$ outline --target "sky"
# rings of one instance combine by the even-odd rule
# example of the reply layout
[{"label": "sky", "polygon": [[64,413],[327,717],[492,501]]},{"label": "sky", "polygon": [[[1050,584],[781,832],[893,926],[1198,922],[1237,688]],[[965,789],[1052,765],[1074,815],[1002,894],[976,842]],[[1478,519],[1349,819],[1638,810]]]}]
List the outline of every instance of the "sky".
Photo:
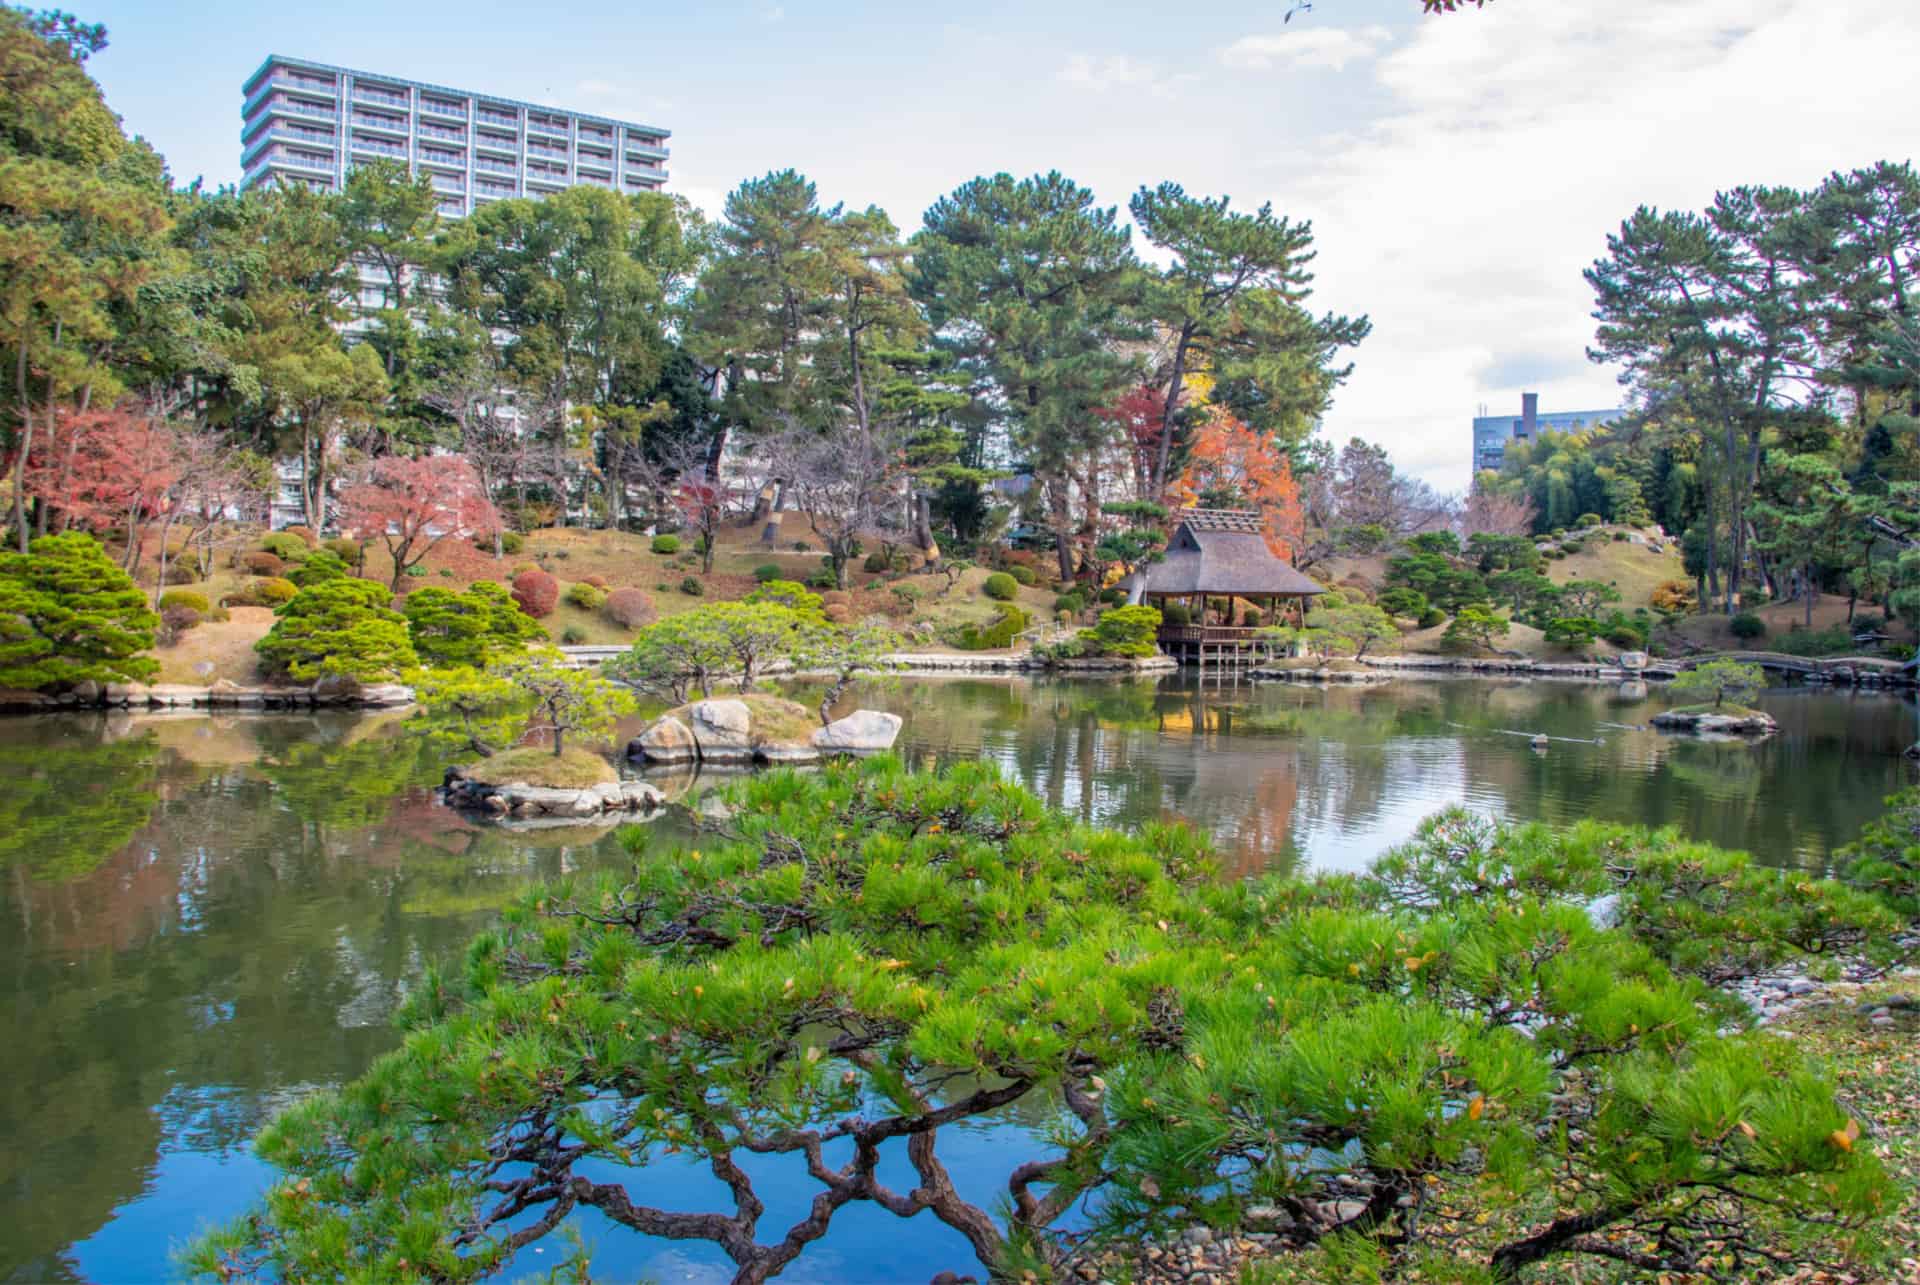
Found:
[{"label": "sky", "polygon": [[883,208],[909,233],[931,202],[976,174],[1063,171],[1124,212],[1131,193],[1164,180],[1313,223],[1318,251],[1313,309],[1370,316],[1374,326],[1323,424],[1336,443],[1354,435],[1386,445],[1399,465],[1449,492],[1469,483],[1470,420],[1481,408],[1517,414],[1521,391],[1540,391],[1542,411],[1612,408],[1623,398],[1613,371],[1586,360],[1592,300],[1580,274],[1637,205],[1700,209],[1720,190],[1742,184],[1814,185],[1828,173],[1914,155],[1911,68],[1920,65],[1920,8],[1905,0],[1491,0],[1484,10],[1422,18],[1416,0],[1321,0],[1285,21],[1289,2],[1032,0],[949,6],[818,0],[701,0],[697,3],[310,0],[263,7],[234,0],[110,0],[71,6],[109,28],[110,46],[90,63],[113,108],[166,156],[177,179],[229,184],[239,176],[240,85],[269,53],[296,56],[653,124],[672,130],[669,186],[712,214],[740,179],[791,166],[815,179],[824,202]]}]

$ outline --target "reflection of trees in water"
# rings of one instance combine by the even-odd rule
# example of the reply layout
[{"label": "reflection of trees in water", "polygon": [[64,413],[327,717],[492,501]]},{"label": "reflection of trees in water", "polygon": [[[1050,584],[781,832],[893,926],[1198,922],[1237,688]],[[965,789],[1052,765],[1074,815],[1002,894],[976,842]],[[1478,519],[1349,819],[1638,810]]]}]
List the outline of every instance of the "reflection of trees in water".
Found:
[{"label": "reflection of trees in water", "polygon": [[[0,1173],[14,1215],[0,1229],[0,1258],[35,1279],[57,1276],[60,1247],[89,1236],[143,1189],[162,1143],[214,1150],[243,1147],[288,1087],[337,1081],[356,1075],[395,1038],[386,1021],[397,1000],[430,960],[452,961],[483,920],[525,883],[586,865],[625,861],[611,838],[544,846],[493,830],[480,835],[409,787],[435,768],[399,737],[354,738],[355,719],[341,719],[304,742],[259,719],[264,761],[257,767],[220,762],[204,767],[144,735],[102,743],[99,731],[63,719],[73,744],[32,739],[20,723],[0,728],[0,757],[12,788],[32,762],[58,774],[70,802],[92,797],[112,827],[75,805],[66,825],[39,824],[63,799],[34,786],[45,810],[0,830],[8,871],[0,976],[12,1015],[0,1053],[0,1131],[8,1138]],[[64,863],[76,835],[86,838],[88,861]],[[27,793],[16,788],[0,807],[20,805]],[[113,779],[93,798],[90,781]]]},{"label": "reflection of trees in water", "polygon": [[154,749],[147,737],[102,744],[95,728],[60,720],[34,720],[30,735],[0,742],[0,858],[10,880],[60,881],[86,874],[126,843],[146,820],[159,799],[153,790],[155,763]]}]

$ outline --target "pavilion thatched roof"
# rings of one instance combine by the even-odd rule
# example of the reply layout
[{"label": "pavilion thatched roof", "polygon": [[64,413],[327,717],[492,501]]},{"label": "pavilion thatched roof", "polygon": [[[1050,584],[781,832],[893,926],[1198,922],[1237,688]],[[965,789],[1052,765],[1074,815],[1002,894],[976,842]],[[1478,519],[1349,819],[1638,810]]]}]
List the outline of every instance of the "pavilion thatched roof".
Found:
[{"label": "pavilion thatched roof", "polygon": [[1274,554],[1265,542],[1263,518],[1256,512],[1196,509],[1185,513],[1162,559],[1129,577],[1122,586],[1130,591],[1143,583],[1143,597],[1205,595],[1254,597],[1319,595],[1323,587]]}]

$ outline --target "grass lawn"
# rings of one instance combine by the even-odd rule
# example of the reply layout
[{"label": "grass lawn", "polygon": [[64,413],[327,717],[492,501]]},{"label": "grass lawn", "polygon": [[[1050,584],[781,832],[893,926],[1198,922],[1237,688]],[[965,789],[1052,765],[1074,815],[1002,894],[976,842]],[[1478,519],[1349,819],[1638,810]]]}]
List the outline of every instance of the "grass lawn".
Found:
[{"label": "grass lawn", "polygon": [[229,621],[205,621],[186,632],[174,646],[158,648],[153,654],[161,666],[157,681],[166,684],[208,685],[223,677],[245,686],[262,682],[253,645],[270,630],[275,617],[271,609],[258,607],[231,607]]},{"label": "grass lawn", "polygon": [[470,766],[467,770],[474,778],[496,785],[518,783],[551,788],[583,788],[619,780],[616,770],[602,755],[580,748],[570,748],[556,757],[547,744],[516,747],[497,753]]}]

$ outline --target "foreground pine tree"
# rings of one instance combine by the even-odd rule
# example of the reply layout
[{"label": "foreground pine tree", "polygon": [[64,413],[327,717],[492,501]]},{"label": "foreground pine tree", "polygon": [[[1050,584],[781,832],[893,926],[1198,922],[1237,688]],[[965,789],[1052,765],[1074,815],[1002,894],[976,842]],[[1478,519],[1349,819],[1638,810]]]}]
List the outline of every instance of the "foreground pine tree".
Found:
[{"label": "foreground pine tree", "polygon": [[30,553],[0,553],[0,686],[28,690],[68,686],[82,681],[117,682],[149,680],[158,672],[158,663],[142,653],[153,646],[159,620],[130,576],[109,558],[97,540],[81,531],[41,537],[33,542]]},{"label": "foreground pine tree", "polygon": [[[465,1280],[527,1268],[513,1256],[586,1209],[641,1235],[712,1241],[755,1283],[791,1265],[855,1201],[956,1228],[994,1279],[1052,1278],[1071,1250],[1056,1225],[1082,1199],[1107,1237],[1261,1220],[1329,1271],[1459,1281],[1548,1280],[1567,1255],[1606,1257],[1640,1272],[1755,1280],[1847,1251],[1887,1207],[1889,1183],[1858,1127],[1788,1042],[1741,1032],[1738,1005],[1707,984],[1794,954],[1883,941],[1895,919],[1872,897],[1660,835],[1610,828],[1500,830],[1446,814],[1368,876],[1214,884],[1201,840],[1178,826],[1124,833],[1078,826],[979,765],[926,776],[880,760],[750,778],[714,842],[637,862],[631,879],[566,882],[533,895],[473,945],[460,975],[431,975],[407,1014],[411,1034],[359,1082],[292,1107],[263,1135],[262,1152],[288,1175],[255,1212],[194,1248],[191,1266],[220,1277]],[[1000,1199],[983,1205],[957,1191],[940,1154],[946,1132],[1012,1107],[1057,1122],[1029,1151],[1010,1147]],[[621,1175],[673,1154],[699,1156],[731,1196],[697,1212],[638,1204]],[[763,1178],[770,1161],[812,1202],[790,1225],[766,1225]],[[881,1157],[905,1154],[913,1186],[883,1180]]]}]

